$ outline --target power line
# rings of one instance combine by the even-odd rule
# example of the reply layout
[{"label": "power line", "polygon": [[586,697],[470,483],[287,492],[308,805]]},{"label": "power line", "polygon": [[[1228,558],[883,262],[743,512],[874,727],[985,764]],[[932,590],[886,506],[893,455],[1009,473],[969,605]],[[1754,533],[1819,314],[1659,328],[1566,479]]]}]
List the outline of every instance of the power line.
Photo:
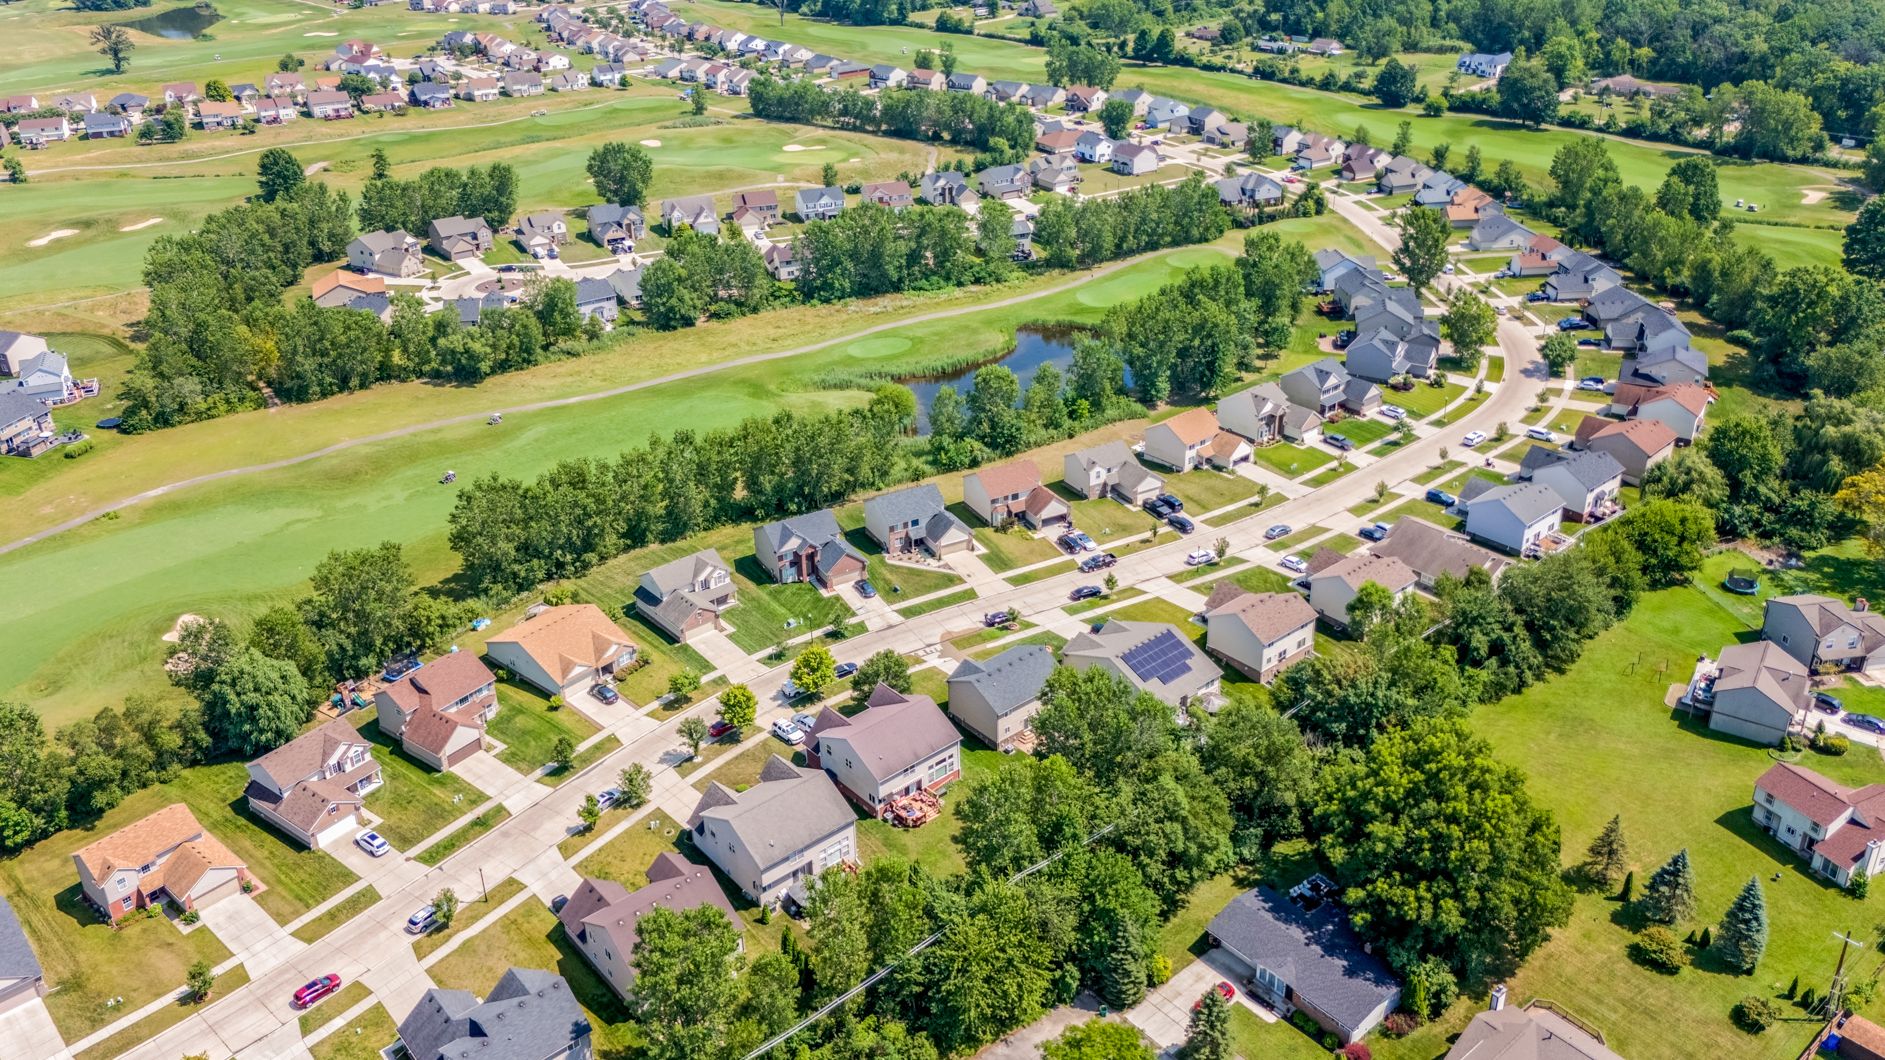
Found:
[{"label": "power line", "polygon": [[[812,1025],[828,1014],[888,976],[904,963],[934,945],[943,935],[944,931],[937,931],[918,942],[902,955],[871,974],[854,986],[811,1013],[798,1023],[763,1043],[745,1056],[744,1060],[755,1060]],[[1063,849],[1015,873],[1005,882],[1013,884],[1039,871],[1061,859],[1070,848]],[[1079,845],[1084,847],[1115,830],[1118,823],[1113,823],[1096,830],[1085,837]]]}]

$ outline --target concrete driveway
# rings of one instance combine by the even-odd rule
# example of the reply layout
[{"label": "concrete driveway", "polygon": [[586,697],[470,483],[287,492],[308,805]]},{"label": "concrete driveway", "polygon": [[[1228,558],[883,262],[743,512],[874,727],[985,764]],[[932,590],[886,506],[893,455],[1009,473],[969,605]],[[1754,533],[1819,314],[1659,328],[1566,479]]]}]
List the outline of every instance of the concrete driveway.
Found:
[{"label": "concrete driveway", "polygon": [[0,1014],[0,1044],[8,1056],[29,1057],[39,1060],[66,1060],[70,1055],[42,999],[34,998]]},{"label": "concrete driveway", "polygon": [[199,909],[201,921],[240,960],[254,979],[286,962],[305,948],[306,944],[290,935],[268,915],[250,895],[236,894]]},{"label": "concrete driveway", "polygon": [[1276,1022],[1276,1014],[1247,997],[1241,985],[1245,973],[1232,967],[1233,962],[1221,951],[1214,949],[1174,974],[1172,978],[1148,994],[1145,1000],[1125,1013],[1127,1021],[1137,1027],[1161,1049],[1181,1044],[1185,1039],[1193,1005],[1220,981],[1230,981],[1237,990],[1235,1002],[1267,1022]]},{"label": "concrete driveway", "polygon": [[506,800],[505,805],[510,806],[506,797],[532,783],[532,779],[500,761],[488,751],[480,751],[454,766],[454,773],[489,796]]}]

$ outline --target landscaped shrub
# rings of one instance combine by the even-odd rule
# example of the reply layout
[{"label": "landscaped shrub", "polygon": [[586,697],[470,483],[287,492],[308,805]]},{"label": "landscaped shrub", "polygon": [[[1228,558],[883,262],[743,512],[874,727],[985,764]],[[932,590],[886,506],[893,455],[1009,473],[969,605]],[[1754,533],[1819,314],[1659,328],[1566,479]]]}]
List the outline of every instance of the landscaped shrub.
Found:
[{"label": "landscaped shrub", "polygon": [[89,440],[65,446],[62,454],[65,459],[76,459],[92,451],[95,447],[95,443]]},{"label": "landscaped shrub", "polygon": [[1736,1004],[1731,1012],[1731,1017],[1736,1026],[1751,1034],[1761,1033],[1780,1020],[1782,1013],[1779,1006],[1767,998],[1749,995]]},{"label": "landscaped shrub", "polygon": [[1458,983],[1451,971],[1443,961],[1430,956],[1414,966],[1407,974],[1403,1001],[1407,1010],[1422,1019],[1433,1019],[1452,1005],[1458,998]]},{"label": "landscaped shrub", "polygon": [[1401,1038],[1411,1033],[1419,1027],[1421,1022],[1419,1018],[1412,1013],[1404,1012],[1389,1013],[1384,1022],[1384,1032],[1388,1038]]},{"label": "landscaped shrub", "polygon": [[1173,969],[1170,960],[1162,954],[1154,954],[1148,963],[1147,970],[1149,982],[1153,985],[1162,985],[1170,979],[1173,973]]},{"label": "landscaped shrub", "polygon": [[182,916],[179,918],[182,923],[188,925],[193,925],[199,922],[200,918],[200,914],[196,909],[191,909],[184,912]]},{"label": "landscaped shrub", "polygon": [[1850,743],[1849,739],[1846,735],[1837,733],[1815,735],[1812,745],[1813,750],[1823,755],[1832,756],[1843,756],[1848,752]]},{"label": "landscaped shrub", "polygon": [[1370,1048],[1362,1042],[1355,1042],[1345,1046],[1336,1054],[1346,1060],[1373,1060]]},{"label": "landscaped shrub", "polygon": [[1312,1038],[1318,1037],[1322,1032],[1320,1026],[1304,1012],[1299,1010],[1291,1014],[1289,1020],[1291,1024]]},{"label": "landscaped shrub", "polygon": [[1630,957],[1641,965],[1664,974],[1675,974],[1689,963],[1689,957],[1681,941],[1670,930],[1658,925],[1653,925],[1645,930],[1630,947]]}]

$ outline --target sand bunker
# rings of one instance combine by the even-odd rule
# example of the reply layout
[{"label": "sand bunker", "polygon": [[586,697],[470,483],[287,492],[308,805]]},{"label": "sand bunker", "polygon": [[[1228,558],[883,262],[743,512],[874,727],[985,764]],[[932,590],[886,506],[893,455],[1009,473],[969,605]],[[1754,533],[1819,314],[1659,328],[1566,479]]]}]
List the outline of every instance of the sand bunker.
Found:
[{"label": "sand bunker", "polygon": [[812,145],[788,144],[783,146],[782,150],[786,152],[799,152],[825,149],[825,145]]},{"label": "sand bunker", "polygon": [[312,31],[304,34],[305,37],[337,37],[339,34],[335,31]]},{"label": "sand bunker", "polygon": [[648,147],[658,147],[662,146],[662,141],[658,139],[644,139],[638,142],[643,146]]},{"label": "sand bunker", "polygon": [[191,613],[183,613],[177,620],[168,632],[163,635],[161,639],[167,643],[179,643],[182,629],[187,624],[202,621],[201,616]]},{"label": "sand bunker", "polygon": [[1802,189],[1802,204],[1807,205],[1812,205],[1822,202],[1828,197],[1830,189],[1812,188]]},{"label": "sand bunker", "polygon": [[44,236],[28,241],[26,245],[30,247],[41,247],[59,239],[78,234],[78,230],[72,229],[58,229]]},{"label": "sand bunker", "polygon": [[329,163],[326,161],[319,161],[308,165],[304,167],[304,176],[310,176],[328,167]]},{"label": "sand bunker", "polygon": [[121,227],[118,231],[125,232],[135,232],[153,226],[162,222],[163,217],[153,217],[134,224]]}]

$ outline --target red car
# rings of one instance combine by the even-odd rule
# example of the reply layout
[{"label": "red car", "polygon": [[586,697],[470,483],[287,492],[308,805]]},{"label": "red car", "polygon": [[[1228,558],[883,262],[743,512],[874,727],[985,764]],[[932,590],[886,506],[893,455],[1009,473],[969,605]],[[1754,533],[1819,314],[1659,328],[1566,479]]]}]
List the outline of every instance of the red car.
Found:
[{"label": "red car", "polygon": [[340,989],[342,982],[341,977],[336,974],[327,974],[305,985],[296,991],[293,998],[294,1007],[306,1009]]},{"label": "red car", "polygon": [[[1227,1003],[1235,999],[1235,988],[1227,981],[1220,981],[1215,985],[1214,990],[1223,997]],[[1202,1006],[1204,999],[1200,997],[1199,1001],[1194,1002],[1193,1011],[1198,1011]]]},{"label": "red car", "polygon": [[719,740],[735,731],[735,726],[723,720],[717,720],[709,726],[709,738],[713,740]]}]

